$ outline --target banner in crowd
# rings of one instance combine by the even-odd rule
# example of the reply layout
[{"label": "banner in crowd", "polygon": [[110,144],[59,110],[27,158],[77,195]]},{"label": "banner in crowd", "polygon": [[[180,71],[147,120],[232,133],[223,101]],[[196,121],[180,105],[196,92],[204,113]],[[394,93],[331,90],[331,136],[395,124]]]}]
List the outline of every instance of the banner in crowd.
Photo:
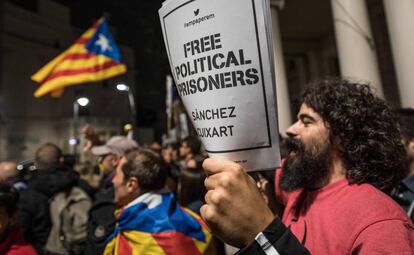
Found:
[{"label": "banner in crowd", "polygon": [[176,87],[199,137],[210,156],[222,156],[241,164],[249,171],[257,170],[272,169],[280,165],[280,160],[276,108],[276,98],[271,31],[270,4],[268,0],[166,0],[159,12],[165,43]]}]

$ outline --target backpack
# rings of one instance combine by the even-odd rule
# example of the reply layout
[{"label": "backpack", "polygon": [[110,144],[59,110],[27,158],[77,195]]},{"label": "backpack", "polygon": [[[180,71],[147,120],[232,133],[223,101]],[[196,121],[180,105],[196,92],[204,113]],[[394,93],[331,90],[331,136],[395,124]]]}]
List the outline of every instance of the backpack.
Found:
[{"label": "backpack", "polygon": [[52,225],[46,245],[46,250],[54,254],[71,255],[77,255],[83,253],[85,246],[87,232],[88,214],[92,204],[90,197],[81,189],[78,187],[73,187],[67,192],[60,192],[54,196],[49,206]]}]

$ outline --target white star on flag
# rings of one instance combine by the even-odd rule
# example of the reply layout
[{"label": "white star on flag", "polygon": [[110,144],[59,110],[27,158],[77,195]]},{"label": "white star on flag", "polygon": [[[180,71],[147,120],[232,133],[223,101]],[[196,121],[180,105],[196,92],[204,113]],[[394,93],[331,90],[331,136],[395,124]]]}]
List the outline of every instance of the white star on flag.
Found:
[{"label": "white star on flag", "polygon": [[109,43],[109,41],[101,32],[99,35],[99,39],[97,40],[95,44],[101,47],[101,51],[105,51],[107,50],[111,51],[112,49],[112,48]]}]

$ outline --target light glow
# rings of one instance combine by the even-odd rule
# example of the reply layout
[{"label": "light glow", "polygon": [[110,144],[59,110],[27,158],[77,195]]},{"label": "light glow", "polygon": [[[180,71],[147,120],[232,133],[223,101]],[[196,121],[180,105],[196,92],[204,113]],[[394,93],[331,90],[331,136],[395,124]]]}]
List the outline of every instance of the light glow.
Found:
[{"label": "light glow", "polygon": [[89,103],[89,99],[85,97],[80,97],[82,98],[77,99],[77,103],[81,106],[84,107],[88,105]]},{"label": "light glow", "polygon": [[116,86],[117,90],[122,91],[128,91],[129,89],[129,87],[127,85],[123,84],[119,84]]}]

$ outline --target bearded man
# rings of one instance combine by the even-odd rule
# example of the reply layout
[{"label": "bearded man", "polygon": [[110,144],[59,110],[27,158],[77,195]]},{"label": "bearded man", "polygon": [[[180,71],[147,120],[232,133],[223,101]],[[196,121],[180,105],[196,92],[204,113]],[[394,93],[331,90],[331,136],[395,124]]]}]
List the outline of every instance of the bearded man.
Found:
[{"label": "bearded man", "polygon": [[200,209],[202,215],[214,233],[225,241],[242,249],[238,254],[414,254],[414,226],[400,207],[386,195],[404,175],[404,158],[405,154],[396,120],[391,110],[384,101],[374,96],[368,85],[359,84],[337,79],[321,81],[311,85],[304,93],[297,121],[286,130],[288,135],[287,146],[289,153],[282,170],[277,170],[275,185],[277,201],[285,206],[283,214],[274,216],[261,197],[254,182],[245,172],[240,165],[221,159],[207,159],[203,166],[210,175],[205,182],[208,192],[205,198],[207,204]]}]

